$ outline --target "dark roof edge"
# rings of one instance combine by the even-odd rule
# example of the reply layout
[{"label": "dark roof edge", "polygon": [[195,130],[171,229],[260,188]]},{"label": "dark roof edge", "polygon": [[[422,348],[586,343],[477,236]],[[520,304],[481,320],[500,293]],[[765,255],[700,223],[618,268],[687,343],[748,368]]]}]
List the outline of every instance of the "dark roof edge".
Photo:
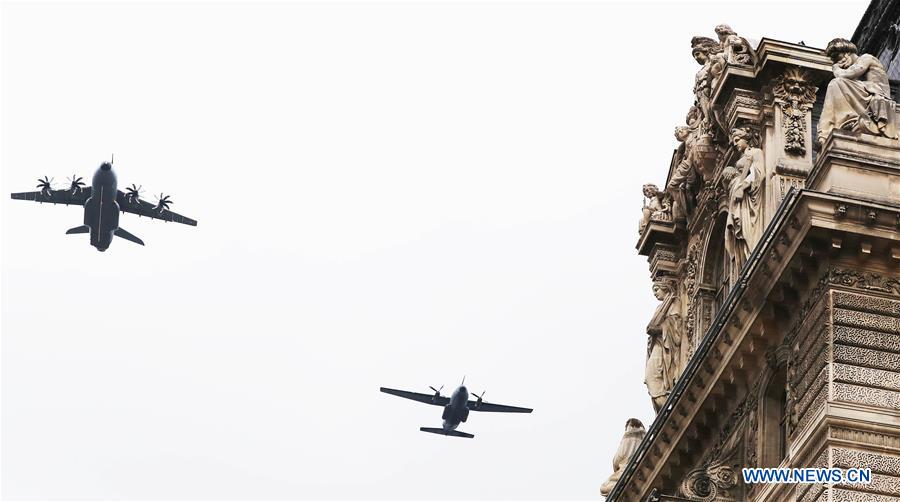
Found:
[{"label": "dark roof edge", "polygon": [[861,32],[864,26],[865,22],[869,17],[876,7],[878,0],[871,0],[866,10],[860,20],[850,40],[857,45],[859,42],[859,37],[861,36]]}]

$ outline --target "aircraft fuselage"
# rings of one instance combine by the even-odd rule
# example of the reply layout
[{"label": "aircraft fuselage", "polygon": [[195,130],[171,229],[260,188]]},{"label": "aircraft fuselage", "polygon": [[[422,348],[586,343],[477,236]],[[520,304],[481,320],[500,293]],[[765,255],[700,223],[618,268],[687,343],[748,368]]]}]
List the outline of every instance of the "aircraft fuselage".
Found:
[{"label": "aircraft fuselage", "polygon": [[116,200],[117,196],[117,179],[110,163],[103,163],[93,175],[91,196],[84,204],[84,225],[90,227],[90,244],[102,252],[108,248],[118,227],[119,215],[119,206]]},{"label": "aircraft fuselage", "polygon": [[455,430],[461,422],[466,422],[469,413],[468,404],[469,393],[463,384],[455,390],[452,395],[449,403],[444,407],[444,411],[442,416],[443,420],[443,429],[447,431]]}]

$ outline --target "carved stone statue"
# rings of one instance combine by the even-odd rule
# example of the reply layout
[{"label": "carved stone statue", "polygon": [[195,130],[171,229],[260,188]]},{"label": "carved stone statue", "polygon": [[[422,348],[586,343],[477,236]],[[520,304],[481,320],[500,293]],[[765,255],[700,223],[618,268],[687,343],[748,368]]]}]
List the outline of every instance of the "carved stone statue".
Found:
[{"label": "carved stone statue", "polygon": [[712,106],[711,97],[713,88],[724,70],[726,62],[721,45],[712,38],[696,36],[691,39],[692,54],[694,58],[701,66],[695,76],[694,92],[697,106],[702,114],[701,129],[703,133],[711,133],[719,121]]},{"label": "carved stone statue", "polygon": [[737,35],[735,31],[725,24],[719,24],[715,29],[719,42],[723,49],[725,59],[729,64],[746,65],[754,66],[758,60],[755,51],[746,39]]},{"label": "carved stone statue", "polygon": [[677,286],[672,278],[661,278],[654,281],[653,292],[656,298],[662,302],[658,307],[647,329],[649,335],[645,375],[645,382],[656,413],[661,409],[683,368],[687,354],[690,349],[689,342],[683,340],[684,336],[680,302],[677,296]]},{"label": "carved stone statue", "polygon": [[761,238],[764,229],[763,214],[763,203],[765,180],[765,161],[754,132],[748,128],[737,128],[732,131],[732,142],[742,155],[733,167],[723,168],[722,179],[727,189],[728,214],[726,222],[726,239],[725,244],[727,255],[731,257],[731,281],[735,281],[751,253]]},{"label": "carved stone statue", "polygon": [[895,111],[896,104],[891,100],[889,82],[884,66],[876,57],[869,54],[859,56],[857,47],[850,41],[837,37],[827,45],[825,52],[834,61],[833,70],[834,78],[828,85],[821,117],[819,123],[817,142],[822,145],[834,128],[860,133],[898,139],[898,121]]},{"label": "carved stone statue", "polygon": [[711,178],[714,171],[718,152],[713,142],[713,134],[706,132],[703,123],[703,113],[698,106],[692,106],[687,115],[686,120],[687,126],[678,126],[675,130],[675,138],[681,143],[676,153],[677,165],[667,186],[668,191],[693,187],[697,181],[707,181]]},{"label": "carved stone statue", "polygon": [[641,421],[632,417],[626,423],[625,428],[625,432],[613,459],[613,466],[614,472],[602,485],[600,491],[603,496],[607,496],[620,478],[630,459],[634,453],[638,448],[646,433],[645,429]]},{"label": "carved stone statue", "polygon": [[806,154],[806,133],[807,129],[806,120],[807,112],[812,109],[816,98],[817,87],[813,86],[809,83],[810,78],[808,72],[799,68],[793,67],[786,70],[784,74],[777,77],[773,83],[773,95],[781,110],[782,126],[784,133],[784,150],[789,153],[802,156]]},{"label": "carved stone statue", "polygon": [[644,197],[644,205],[642,209],[642,217],[639,226],[639,233],[642,234],[647,224],[653,219],[657,219],[667,221],[671,221],[672,217],[670,199],[666,193],[659,190],[657,186],[653,184],[645,184],[642,189]]},{"label": "carved stone statue", "polygon": [[671,195],[673,219],[680,220],[688,219],[694,208],[694,189],[702,177],[700,173],[699,164],[697,157],[697,153],[694,148],[695,137],[691,128],[687,126],[680,126],[675,128],[675,138],[681,143],[676,151],[675,158],[676,165],[665,190]]}]

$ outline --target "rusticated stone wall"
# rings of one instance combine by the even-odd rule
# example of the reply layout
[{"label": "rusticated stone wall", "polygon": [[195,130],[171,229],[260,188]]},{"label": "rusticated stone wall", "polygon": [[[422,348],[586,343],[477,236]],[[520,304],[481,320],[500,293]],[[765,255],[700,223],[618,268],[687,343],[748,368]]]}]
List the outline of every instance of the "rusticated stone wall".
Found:
[{"label": "rusticated stone wall", "polygon": [[[803,484],[794,486],[793,499],[802,502],[823,502],[827,500],[828,495],[825,484]],[[824,468],[828,466],[828,450],[821,453],[809,467],[818,468]]]},{"label": "rusticated stone wall", "polygon": [[828,296],[823,289],[817,288],[807,303],[808,307],[802,311],[790,340],[792,357],[789,372],[789,387],[793,398],[791,413],[792,437],[805,431],[811,421],[822,411],[828,396],[828,325],[831,312]]},{"label": "rusticated stone wall", "polygon": [[834,345],[834,400],[864,404],[892,409],[900,409],[900,301],[844,291],[833,291]]},{"label": "rusticated stone wall", "polygon": [[[829,266],[798,309],[792,313],[791,328],[783,342],[769,350],[770,365],[761,373],[718,432],[718,439],[692,472],[722,464],[730,466],[738,473],[741,467],[761,465],[758,456],[762,450],[759,408],[767,374],[784,359],[787,350],[791,454],[784,465],[791,467],[853,468],[868,467],[873,470],[870,484],[801,484],[785,486],[773,490],[764,486],[744,486],[739,479],[729,487],[720,487],[716,500],[788,500],[805,502],[822,501],[900,501],[900,429],[877,429],[864,419],[846,422],[825,409],[828,405],[849,407],[854,410],[900,416],[900,280],[890,276]],[[804,436],[817,438],[803,446]],[[741,437],[745,438],[742,449],[735,446]]]},{"label": "rusticated stone wall", "polygon": [[872,478],[870,484],[863,485],[837,484],[832,489],[832,501],[858,502],[869,501],[873,502],[888,501],[897,501],[900,497],[900,457],[874,452],[866,452],[848,448],[838,447],[832,447],[830,452],[831,456],[831,466],[845,469],[853,467],[867,467],[872,469]]}]

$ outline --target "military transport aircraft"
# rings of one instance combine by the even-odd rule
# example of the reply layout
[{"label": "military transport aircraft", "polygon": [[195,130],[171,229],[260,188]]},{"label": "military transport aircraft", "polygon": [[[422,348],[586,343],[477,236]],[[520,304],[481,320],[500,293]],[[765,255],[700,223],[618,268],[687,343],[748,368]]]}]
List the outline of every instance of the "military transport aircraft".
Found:
[{"label": "military transport aircraft", "polygon": [[484,392],[480,395],[471,393],[477,397],[476,401],[469,400],[469,393],[464,384],[465,377],[460,386],[453,393],[451,397],[442,396],[440,392],[443,386],[438,389],[430,387],[435,394],[431,395],[381,387],[379,391],[428,404],[444,407],[442,418],[443,422],[442,428],[420,427],[420,431],[457,437],[472,438],[475,435],[456,430],[461,422],[466,422],[470,411],[488,412],[531,413],[532,409],[488,403],[483,401]]},{"label": "military transport aircraft", "polygon": [[95,173],[92,180],[92,186],[87,187],[80,177],[72,176],[69,187],[64,189],[53,189],[51,178],[38,179],[37,192],[11,193],[11,199],[36,201],[42,203],[77,205],[84,206],[84,214],[83,225],[69,229],[65,234],[90,234],[90,243],[101,252],[107,250],[114,235],[144,246],[142,240],[118,226],[120,211],[127,212],[156,219],[175,222],[193,226],[198,225],[195,220],[182,216],[169,210],[169,206],[173,203],[169,196],[160,195],[156,204],[140,199],[141,188],[133,185],[127,189],[127,193],[117,190],[117,181],[111,162],[103,162]]}]

